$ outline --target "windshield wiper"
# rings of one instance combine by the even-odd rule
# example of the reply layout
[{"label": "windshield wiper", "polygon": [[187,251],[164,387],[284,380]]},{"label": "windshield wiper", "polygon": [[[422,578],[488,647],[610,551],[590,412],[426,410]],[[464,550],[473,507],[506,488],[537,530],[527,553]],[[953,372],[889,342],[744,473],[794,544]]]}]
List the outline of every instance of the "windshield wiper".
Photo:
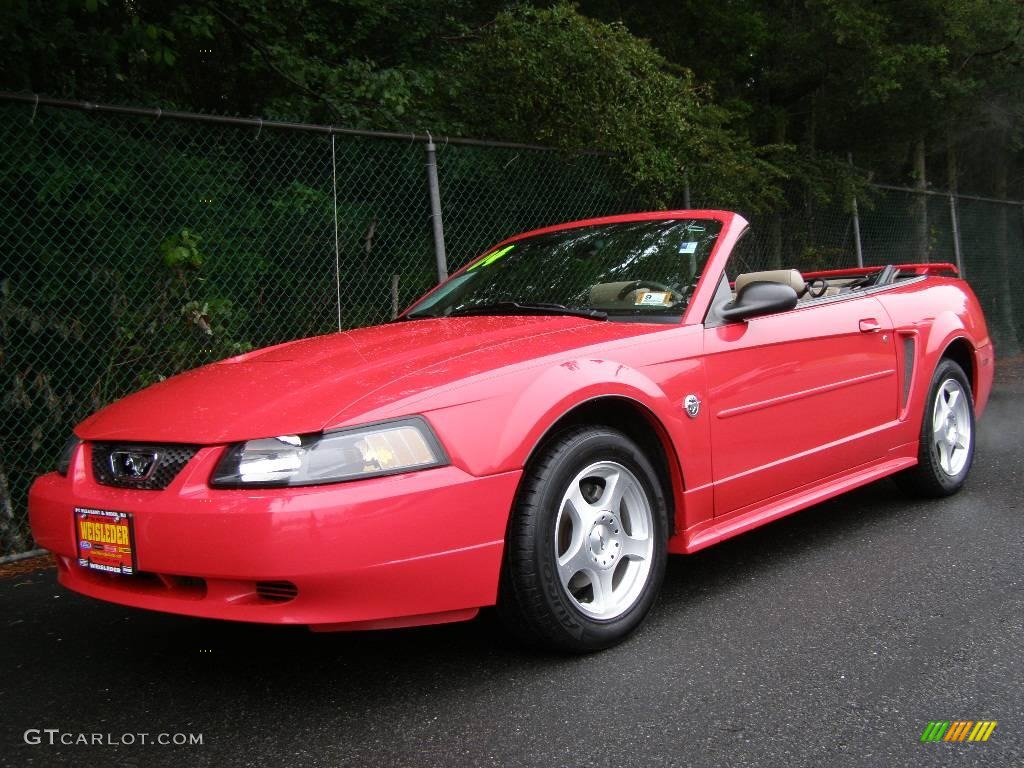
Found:
[{"label": "windshield wiper", "polygon": [[459,307],[453,310],[448,316],[491,315],[561,315],[579,317],[596,320],[606,320],[608,316],[606,312],[594,309],[577,309],[554,303],[528,303],[508,301]]}]

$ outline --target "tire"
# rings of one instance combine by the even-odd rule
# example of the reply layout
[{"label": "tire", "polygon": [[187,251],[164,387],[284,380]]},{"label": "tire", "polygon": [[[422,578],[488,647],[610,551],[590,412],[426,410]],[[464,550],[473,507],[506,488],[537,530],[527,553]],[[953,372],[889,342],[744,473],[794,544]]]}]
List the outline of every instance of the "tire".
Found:
[{"label": "tire", "polygon": [[667,521],[665,494],[657,472],[639,447],[621,432],[603,427],[576,427],[557,435],[528,465],[511,515],[499,592],[498,613],[506,627],[529,644],[562,651],[587,652],[608,648],[622,640],[642,622],[655,600],[663,579],[666,561]]},{"label": "tire", "polygon": [[918,459],[918,465],[897,475],[896,479],[903,488],[912,494],[935,498],[947,496],[957,492],[964,485],[973,461],[976,431],[972,389],[964,371],[955,361],[943,358],[937,367],[931,382],[922,421]]}]

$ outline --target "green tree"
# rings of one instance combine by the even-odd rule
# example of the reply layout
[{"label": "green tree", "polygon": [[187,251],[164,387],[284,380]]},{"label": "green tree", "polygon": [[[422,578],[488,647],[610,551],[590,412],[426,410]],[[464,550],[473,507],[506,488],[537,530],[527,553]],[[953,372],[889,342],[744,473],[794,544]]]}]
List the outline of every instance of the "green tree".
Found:
[{"label": "green tree", "polygon": [[703,197],[720,205],[744,205],[757,210],[778,201],[780,172],[742,135],[728,128],[737,115],[714,102],[712,92],[698,83],[690,70],[672,65],[647,42],[630,34],[622,24],[607,24],[587,18],[566,4],[548,9],[523,9],[502,13],[466,47],[455,52],[449,70],[461,72],[447,110],[450,122],[475,135],[541,143],[568,149],[590,148],[619,154],[628,177],[648,194],[653,204],[680,203],[685,180],[701,189]]}]

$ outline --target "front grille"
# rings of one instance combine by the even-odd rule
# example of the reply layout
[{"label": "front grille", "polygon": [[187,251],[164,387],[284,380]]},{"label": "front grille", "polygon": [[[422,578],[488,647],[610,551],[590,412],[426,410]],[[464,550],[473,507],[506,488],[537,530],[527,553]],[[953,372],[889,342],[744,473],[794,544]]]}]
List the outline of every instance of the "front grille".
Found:
[{"label": "front grille", "polygon": [[286,602],[295,598],[298,593],[298,588],[294,583],[287,581],[261,581],[256,583],[256,592],[258,596],[265,600],[273,602]]},{"label": "front grille", "polygon": [[76,566],[74,558],[58,557],[58,569],[63,572],[73,574],[75,579],[87,581],[104,587],[137,594],[146,594],[185,600],[203,600],[207,594],[207,581],[201,578],[137,571],[130,575],[107,573]]},{"label": "front grille", "polygon": [[[160,490],[166,488],[199,450],[199,446],[174,444],[115,443],[97,442],[91,444],[92,458],[92,467],[94,478],[100,484],[117,487],[147,490]],[[144,477],[136,477],[116,471],[111,460],[112,453],[125,451],[143,454],[155,454],[156,458],[152,470]]]}]

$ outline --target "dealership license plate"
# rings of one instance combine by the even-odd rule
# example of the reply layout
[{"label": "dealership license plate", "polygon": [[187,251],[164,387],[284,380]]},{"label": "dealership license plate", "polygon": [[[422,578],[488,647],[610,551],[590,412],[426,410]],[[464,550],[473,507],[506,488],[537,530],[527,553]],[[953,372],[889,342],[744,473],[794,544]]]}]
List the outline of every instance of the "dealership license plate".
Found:
[{"label": "dealership license plate", "polygon": [[135,550],[132,518],[129,513],[85,508],[74,508],[78,558],[78,564],[83,567],[103,572],[129,575],[135,572]]}]

